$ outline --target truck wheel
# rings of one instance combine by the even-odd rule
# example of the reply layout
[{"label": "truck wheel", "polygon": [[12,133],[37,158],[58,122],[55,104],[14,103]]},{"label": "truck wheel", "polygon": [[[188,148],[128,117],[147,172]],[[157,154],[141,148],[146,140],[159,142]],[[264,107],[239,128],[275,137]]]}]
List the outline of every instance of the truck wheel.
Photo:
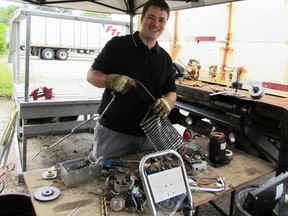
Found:
[{"label": "truck wheel", "polygon": [[60,49],[58,50],[57,50],[56,54],[56,58],[59,60],[67,60],[69,55],[67,50],[65,49]]},{"label": "truck wheel", "polygon": [[37,48],[35,47],[34,46],[31,50],[31,55],[36,56],[37,56]]},{"label": "truck wheel", "polygon": [[53,50],[49,48],[46,48],[42,50],[41,55],[42,59],[49,60],[53,59],[55,55],[54,51]]}]

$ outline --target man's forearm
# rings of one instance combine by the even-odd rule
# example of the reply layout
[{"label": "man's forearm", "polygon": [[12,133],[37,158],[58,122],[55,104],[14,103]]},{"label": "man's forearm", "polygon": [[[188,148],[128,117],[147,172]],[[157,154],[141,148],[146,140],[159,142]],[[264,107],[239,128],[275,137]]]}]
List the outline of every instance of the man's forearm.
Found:
[{"label": "man's forearm", "polygon": [[87,77],[86,78],[89,83],[99,88],[104,88],[106,87],[105,82],[106,79],[108,75],[98,70],[96,70],[92,68],[90,68],[87,74]]}]

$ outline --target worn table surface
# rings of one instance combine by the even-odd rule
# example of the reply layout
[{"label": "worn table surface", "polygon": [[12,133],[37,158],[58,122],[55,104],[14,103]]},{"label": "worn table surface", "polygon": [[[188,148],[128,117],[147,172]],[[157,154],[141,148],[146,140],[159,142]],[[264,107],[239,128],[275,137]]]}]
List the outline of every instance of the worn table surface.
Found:
[{"label": "worn table surface", "polygon": [[[193,100],[194,99],[201,100],[209,102],[212,100],[214,100],[216,95],[214,96],[209,95],[215,93],[217,93],[212,90],[216,88],[219,92],[223,92],[225,87],[225,86],[217,84],[201,82],[197,81],[186,80],[182,80],[182,82],[176,81],[176,84],[180,90],[178,94],[189,97]],[[237,100],[241,101],[251,102],[268,105],[275,107],[278,107],[282,109],[288,109],[288,96],[287,92],[285,92],[286,96],[281,96],[265,93],[261,98],[255,99],[251,97],[249,91],[244,89],[238,89],[237,93],[243,96],[243,97],[238,98]],[[235,92],[235,89],[231,88],[227,88],[231,90],[231,92]],[[222,94],[222,98],[223,97],[227,96],[224,94]]]},{"label": "worn table surface", "polygon": [[[25,182],[27,186],[37,215],[41,216],[44,215],[67,215],[74,209],[79,206],[78,210],[72,215],[101,215],[101,209],[100,198],[95,193],[97,189],[103,187],[105,181],[96,180],[91,182],[74,188],[68,189],[58,177],[52,180],[42,180],[41,175],[45,170],[38,170],[36,171],[30,171],[24,173]],[[197,171],[196,175],[206,177],[218,177],[220,176],[225,178],[226,186],[225,191],[216,194],[205,192],[192,192],[193,199],[195,206],[198,206],[214,200],[220,197],[240,188],[245,185],[250,184],[259,179],[275,171],[275,166],[272,165],[262,160],[238,150],[233,149],[233,160],[227,165],[218,168],[214,168],[208,164],[207,170]],[[56,199],[48,202],[39,202],[33,198],[34,192],[39,188],[40,188],[45,186],[53,186],[59,188],[61,192],[60,196]],[[135,213],[128,214],[127,212],[110,212],[111,216],[116,215],[120,216],[123,215],[139,215]]]}]

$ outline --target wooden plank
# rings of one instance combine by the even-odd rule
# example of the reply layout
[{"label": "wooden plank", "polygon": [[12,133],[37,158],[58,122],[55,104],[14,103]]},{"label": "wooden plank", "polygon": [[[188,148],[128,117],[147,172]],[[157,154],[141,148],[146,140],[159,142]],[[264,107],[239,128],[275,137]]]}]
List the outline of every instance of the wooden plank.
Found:
[{"label": "wooden plank", "polygon": [[[75,215],[82,215],[89,216],[102,215],[101,210],[101,204],[100,197],[94,194],[97,192],[97,188],[101,188],[106,183],[103,181],[93,181],[87,184],[87,183],[75,188],[67,189],[66,187],[59,178],[49,181],[41,179],[41,172],[46,170],[40,171],[29,171],[24,174],[25,181],[28,188],[29,193],[31,196],[32,202],[36,212],[36,215],[49,215],[60,216],[67,215],[74,209],[78,206],[81,206],[75,213]],[[60,196],[56,199],[52,201],[48,202],[42,202],[36,201],[33,197],[34,192],[39,188],[45,186],[51,186],[59,188],[61,192]],[[109,211],[109,215],[114,216],[125,216],[129,215],[133,216],[140,215],[136,213],[119,212],[115,212]]]},{"label": "wooden plank", "polygon": [[193,193],[193,197],[196,205],[201,205],[207,203],[207,200],[214,200],[246,185],[252,184],[254,182],[264,177],[269,174],[270,174],[276,170],[275,166],[254,156],[241,151],[234,148],[232,148],[233,158],[231,162],[227,165],[218,168],[214,168],[209,165],[207,170],[202,170],[197,172],[197,176],[202,177],[224,177],[226,182],[226,190],[216,195],[210,193],[200,192]]},{"label": "wooden plank", "polygon": [[[69,121],[69,122],[49,123],[40,124],[28,125],[24,125],[23,128],[23,133],[27,138],[32,137],[34,137],[40,134],[53,134],[53,135],[66,133],[70,133],[72,129],[85,122],[83,121]],[[96,124],[96,120],[90,120],[82,126],[78,128],[78,129],[73,132],[78,133],[80,133],[78,132],[93,130]]]},{"label": "wooden plank", "polygon": [[[202,100],[208,102],[209,102],[214,98],[208,95],[211,93],[216,93],[210,87],[221,90],[219,91],[224,91],[224,87],[226,87],[222,85],[212,84],[202,82],[198,82],[186,80],[182,80],[181,83],[177,80],[176,85],[183,91],[185,95],[184,96],[190,97],[191,100],[196,99]],[[249,91],[243,89],[240,89],[236,92],[246,97],[241,98],[238,98],[238,100],[247,101],[253,102],[261,104],[264,104],[268,106],[278,107],[283,109],[288,109],[288,97],[273,96],[273,95],[266,94],[262,97],[258,99],[254,99],[250,96]],[[232,92],[236,90],[231,88]]]},{"label": "wooden plank", "polygon": [[[95,100],[100,100],[104,89],[100,88],[97,88],[89,84],[80,86],[77,86],[60,85],[54,86],[52,90],[54,96],[50,99],[46,101],[44,97],[41,97],[37,100],[33,100],[32,96],[28,102],[32,102],[36,105],[37,104],[52,102],[70,101],[71,100],[78,101],[88,100],[86,101]],[[18,99],[20,103],[25,102],[24,99],[24,88],[23,84],[18,85],[14,84],[14,87],[17,98]],[[38,85],[38,86],[34,88],[33,87],[29,88],[33,90],[38,88],[42,85]]]},{"label": "wooden plank", "polygon": [[41,106],[37,106],[29,104],[25,104],[24,106],[23,102],[20,106],[20,118],[23,119],[33,119],[37,118],[56,117],[72,116],[85,115],[93,115],[98,113],[98,109],[100,102],[101,101],[89,101],[91,102],[84,101],[83,104],[78,101],[74,103],[71,101],[68,103],[56,103],[52,105],[46,104],[44,105],[42,102]]}]

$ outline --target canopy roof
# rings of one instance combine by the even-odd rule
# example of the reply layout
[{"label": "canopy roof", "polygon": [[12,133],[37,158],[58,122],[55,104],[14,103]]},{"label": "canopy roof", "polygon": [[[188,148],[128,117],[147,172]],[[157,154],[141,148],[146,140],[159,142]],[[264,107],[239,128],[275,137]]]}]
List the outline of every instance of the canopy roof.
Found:
[{"label": "canopy roof", "polygon": [[[95,12],[115,14],[127,14],[133,16],[142,12],[142,8],[147,0],[10,0],[19,3],[28,3],[38,5],[56,7]],[[167,2],[170,7],[171,11],[191,8],[211,5],[230,2],[241,1],[239,0],[167,0]]]}]

